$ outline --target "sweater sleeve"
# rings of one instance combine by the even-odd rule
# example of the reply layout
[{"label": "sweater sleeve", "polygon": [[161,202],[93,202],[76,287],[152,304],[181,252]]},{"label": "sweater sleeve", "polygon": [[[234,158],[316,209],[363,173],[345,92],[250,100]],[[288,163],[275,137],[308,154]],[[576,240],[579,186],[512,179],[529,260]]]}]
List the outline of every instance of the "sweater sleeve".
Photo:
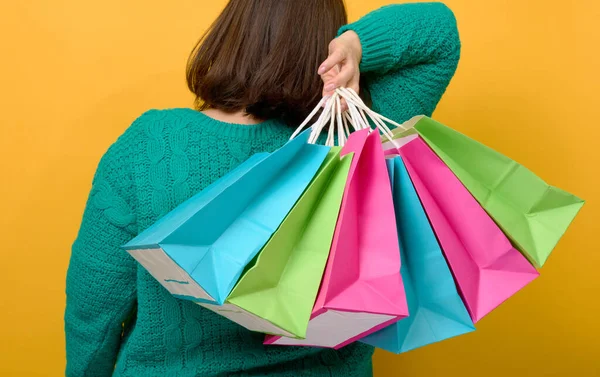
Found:
[{"label": "sweater sleeve", "polygon": [[73,245],[67,274],[66,287],[65,329],[67,358],[66,377],[80,377],[86,376],[107,377],[112,375],[120,345],[123,323],[132,312],[135,306],[136,290],[135,286],[136,262],[120,246],[132,238],[136,231],[136,217],[133,210],[133,180],[129,171],[131,165],[122,138],[112,145],[102,158],[95,174],[78,235]]},{"label": "sweater sleeve", "polygon": [[363,50],[360,68],[372,98],[374,109],[391,119],[402,122],[416,115],[424,115],[431,116],[456,70],[460,55],[460,41],[455,18],[452,11],[443,3],[410,3],[385,6],[366,15],[357,21],[341,28],[339,34],[349,30],[355,31],[359,36]]}]

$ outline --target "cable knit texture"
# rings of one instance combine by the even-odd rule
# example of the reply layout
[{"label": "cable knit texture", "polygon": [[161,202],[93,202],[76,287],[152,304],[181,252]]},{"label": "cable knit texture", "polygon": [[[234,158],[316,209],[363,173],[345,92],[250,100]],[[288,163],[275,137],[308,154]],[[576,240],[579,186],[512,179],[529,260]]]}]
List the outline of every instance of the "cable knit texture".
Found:
[{"label": "cable knit texture", "polygon": [[[191,302],[175,299],[120,247],[155,221],[257,152],[272,151],[283,145],[291,135],[291,128],[274,120],[251,126],[219,122],[191,109],[150,110],[137,119],[103,156],[96,172],[78,236],[74,242],[67,277],[65,324],[67,352],[67,376],[170,377],[215,376],[316,376],[363,377],[372,375],[372,348],[357,342],[338,351],[296,347],[262,346],[263,335],[251,332]],[[361,65],[376,110],[397,121],[404,121],[417,114],[431,115],[455,71],[460,53],[460,44],[454,15],[440,2],[386,6],[341,29],[340,33],[349,29],[357,31],[364,49]]]}]

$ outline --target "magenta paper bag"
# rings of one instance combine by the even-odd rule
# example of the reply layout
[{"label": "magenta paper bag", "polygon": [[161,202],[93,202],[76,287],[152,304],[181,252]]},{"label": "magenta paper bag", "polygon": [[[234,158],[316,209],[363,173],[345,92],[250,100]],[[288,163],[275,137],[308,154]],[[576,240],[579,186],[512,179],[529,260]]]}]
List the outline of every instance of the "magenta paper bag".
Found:
[{"label": "magenta paper bag", "polygon": [[[478,321],[538,276],[538,272],[518,250],[514,248],[508,239],[481,206],[440,158],[434,153],[420,137],[412,135],[399,140],[400,148],[385,151],[389,154],[399,153],[403,158],[412,181],[439,241],[458,286],[462,298],[473,321]],[[386,149],[391,145],[385,144]]]},{"label": "magenta paper bag", "polygon": [[354,153],[328,260],[318,297],[312,313],[305,339],[268,336],[264,344],[339,348],[409,315],[400,270],[401,264],[391,187],[383,150],[379,134],[361,130],[350,135],[348,142],[342,150],[342,155]]}]

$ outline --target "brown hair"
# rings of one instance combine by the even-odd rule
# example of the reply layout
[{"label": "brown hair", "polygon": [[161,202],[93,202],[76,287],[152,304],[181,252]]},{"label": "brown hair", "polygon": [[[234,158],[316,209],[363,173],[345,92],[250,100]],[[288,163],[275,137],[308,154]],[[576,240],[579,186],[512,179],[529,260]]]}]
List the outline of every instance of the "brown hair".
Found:
[{"label": "brown hair", "polygon": [[279,118],[288,123],[296,123],[302,120],[318,102],[321,96],[323,84],[317,73],[318,66],[326,59],[329,42],[336,36],[338,28],[347,23],[347,14],[343,0],[230,0],[224,10],[196,45],[188,60],[187,69],[187,81],[189,89],[196,95],[196,105],[201,110],[213,108],[229,112],[244,111],[259,119]]}]

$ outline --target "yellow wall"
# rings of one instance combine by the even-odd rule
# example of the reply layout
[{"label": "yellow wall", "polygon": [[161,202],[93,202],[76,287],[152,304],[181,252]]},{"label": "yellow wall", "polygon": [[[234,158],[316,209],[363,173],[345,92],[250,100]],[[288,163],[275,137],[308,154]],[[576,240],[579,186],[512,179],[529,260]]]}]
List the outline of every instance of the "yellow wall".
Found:
[{"label": "yellow wall", "polygon": [[[2,132],[0,138],[0,229],[2,246],[0,376],[60,376],[64,367],[63,315],[65,270],[95,165],[108,145],[146,108],[191,105],[191,96],[185,91],[183,70],[186,56],[198,36],[216,15],[225,0],[125,1],[30,0],[26,1],[2,1],[0,8],[0,123]],[[593,0],[564,1],[448,0],[459,21],[464,47],[460,68],[435,117],[525,164],[548,181],[589,200],[578,219],[556,249],[540,279],[480,323],[478,332],[400,356],[377,353],[376,376],[600,376],[598,314],[600,249],[594,237],[598,235],[600,143],[598,92],[600,88],[600,30],[600,3]],[[388,0],[348,0],[352,19]]]}]

